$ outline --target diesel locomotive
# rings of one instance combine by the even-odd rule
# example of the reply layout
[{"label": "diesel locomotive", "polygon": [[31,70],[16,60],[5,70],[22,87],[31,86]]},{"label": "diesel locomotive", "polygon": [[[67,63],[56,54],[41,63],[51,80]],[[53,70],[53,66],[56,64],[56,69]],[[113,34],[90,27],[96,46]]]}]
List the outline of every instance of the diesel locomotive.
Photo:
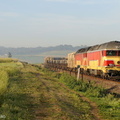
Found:
[{"label": "diesel locomotive", "polygon": [[59,65],[60,67],[60,64],[65,66],[68,69],[75,69],[79,67],[84,73],[85,74],[100,76],[103,78],[108,78],[118,76],[120,76],[120,41],[111,41],[109,42],[92,46],[84,48],[79,49],[78,51],[71,53],[69,53],[67,57],[49,57],[45,58],[45,65],[51,64],[52,65]]}]

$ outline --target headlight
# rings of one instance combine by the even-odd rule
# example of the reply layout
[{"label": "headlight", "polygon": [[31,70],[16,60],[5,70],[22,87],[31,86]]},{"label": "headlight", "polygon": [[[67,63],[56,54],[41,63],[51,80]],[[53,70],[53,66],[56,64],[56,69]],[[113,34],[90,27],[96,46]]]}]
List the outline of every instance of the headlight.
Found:
[{"label": "headlight", "polygon": [[112,67],[116,66],[114,64],[109,64],[108,66]]},{"label": "headlight", "polygon": [[120,64],[120,61],[118,61],[117,64]]}]

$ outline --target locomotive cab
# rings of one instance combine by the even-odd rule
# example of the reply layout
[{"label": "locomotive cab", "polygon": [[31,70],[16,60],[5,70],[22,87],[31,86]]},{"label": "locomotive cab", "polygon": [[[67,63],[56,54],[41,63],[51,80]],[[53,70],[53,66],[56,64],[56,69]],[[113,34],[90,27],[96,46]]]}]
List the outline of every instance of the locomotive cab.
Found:
[{"label": "locomotive cab", "polygon": [[105,47],[103,51],[102,49],[102,62],[104,67],[103,72],[105,74],[110,77],[116,76],[120,76],[120,42],[118,41],[114,41],[107,43],[102,46],[106,45],[105,46],[107,47]]},{"label": "locomotive cab", "polygon": [[104,62],[104,66],[109,67],[120,67],[120,51],[118,50],[119,51],[115,50],[105,50],[107,51],[103,51],[103,55],[105,58]]}]

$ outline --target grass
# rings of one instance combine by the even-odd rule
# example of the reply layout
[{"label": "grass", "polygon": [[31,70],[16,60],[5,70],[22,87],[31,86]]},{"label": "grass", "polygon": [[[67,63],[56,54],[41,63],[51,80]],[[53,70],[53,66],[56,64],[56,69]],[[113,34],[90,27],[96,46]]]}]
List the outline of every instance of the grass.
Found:
[{"label": "grass", "polygon": [[[29,107],[31,102],[30,99],[31,97],[27,94],[31,91],[30,90],[29,88],[28,90],[26,84],[23,82],[27,82],[24,80],[26,80],[26,76],[29,76],[29,78],[31,77],[31,73],[21,73],[23,72],[19,69],[23,69],[24,68],[19,68],[13,69],[10,67],[11,68],[7,68],[6,71],[8,72],[9,76],[9,84],[7,88],[7,91],[3,94],[1,95],[0,100],[1,101],[0,114],[6,116],[6,120],[29,120],[31,119],[31,115],[29,109],[28,111],[28,107]],[[25,76],[24,77],[24,78],[21,77]]]},{"label": "grass", "polygon": [[77,81],[75,78],[70,76],[71,75],[66,74],[62,74],[61,78],[60,76],[60,81],[62,82],[70,88],[76,90],[74,91],[78,91],[89,98],[96,103],[97,103],[98,106],[100,110],[100,112],[103,117],[103,118],[111,120],[119,120],[120,118],[120,98],[118,98],[112,94],[106,92],[107,90],[101,87],[94,86],[96,85],[93,83],[82,81],[81,80]]},{"label": "grass", "polygon": [[9,79],[8,75],[6,71],[0,71],[0,95],[2,95],[7,89],[8,83],[8,79]]},{"label": "grass", "polygon": [[17,61],[17,62],[0,63],[0,71],[1,69],[0,76],[0,116],[2,115],[6,116],[5,120],[32,120],[36,119],[57,120],[91,120],[95,119],[91,112],[91,107],[89,103],[83,100],[79,94],[83,93],[82,94],[86,96],[94,102],[97,103],[100,113],[103,117],[103,118],[111,120],[119,120],[120,116],[120,99],[115,96],[112,94],[106,92],[106,90],[101,87],[97,87],[94,83],[90,82],[85,82],[80,80],[78,81],[73,77],[67,74],[62,74],[50,71],[46,70],[48,69],[43,69],[39,67],[31,65],[23,65]]},{"label": "grass", "polygon": [[[49,118],[46,114],[46,118],[44,119],[50,120],[50,118],[54,120],[81,120],[79,119],[86,120],[93,120],[94,118],[94,117],[91,113],[91,107],[88,102],[82,100],[80,96],[69,89],[64,85],[59,82],[58,79],[60,76],[60,74],[58,73],[53,72],[49,71],[46,69],[42,69],[41,72],[43,75],[43,79],[42,81],[44,85],[45,86],[40,88],[42,92],[45,88],[45,97],[43,101],[43,102],[48,103],[47,108],[48,106],[49,114]],[[46,106],[43,107],[46,108]],[[47,95],[47,99],[46,97]]]},{"label": "grass", "polygon": [[0,58],[0,63],[6,63],[13,62],[17,62],[18,60],[19,59],[7,58]]},{"label": "grass", "polygon": [[[20,69],[24,67],[23,66],[22,63],[21,63],[16,60],[9,58],[11,59],[4,58],[6,59],[1,58],[0,61],[0,117],[4,116],[3,120],[4,119],[11,120],[18,120],[16,119],[15,118],[15,114],[19,112],[17,111],[20,111],[20,108],[14,104],[20,104],[15,102],[15,101],[22,102],[22,96],[24,95],[21,95],[21,98],[16,92],[14,95],[14,90],[18,91],[18,87],[19,85],[17,84],[17,80],[21,78],[19,78],[20,76],[19,77],[20,71]],[[21,115],[23,114],[22,112]],[[25,112],[24,110],[23,112]],[[24,101],[23,102],[24,104]]]},{"label": "grass", "polygon": [[27,114],[29,113],[27,108],[26,105],[28,103],[27,98],[27,94],[23,93],[21,89],[23,87],[22,84],[18,84],[21,82],[19,82],[20,80],[20,76],[18,75],[15,76],[10,78],[10,83],[6,92],[7,93],[4,93],[3,97],[2,95],[3,103],[1,104],[0,113],[3,115],[5,115],[7,120],[22,120],[24,119],[29,120],[30,117]]},{"label": "grass", "polygon": [[9,83],[9,79],[11,75],[12,76],[16,74],[19,70],[22,66],[23,68],[22,64],[15,59],[7,58],[2,59],[4,58],[0,58],[0,95],[3,94],[6,90]]},{"label": "grass", "polygon": [[9,83],[6,92],[0,96],[0,115],[2,115],[6,116],[5,120],[33,120],[37,119],[56,120],[81,120],[79,119],[86,120],[93,120],[93,116],[90,111],[91,109],[90,104],[82,100],[80,96],[76,94],[69,89],[58,81],[57,77],[59,77],[59,74],[54,73],[50,76],[51,73],[46,70],[41,69],[40,67],[36,67],[31,65],[26,65],[22,68],[18,69],[19,70],[13,73],[15,74],[10,74],[9,77]]}]

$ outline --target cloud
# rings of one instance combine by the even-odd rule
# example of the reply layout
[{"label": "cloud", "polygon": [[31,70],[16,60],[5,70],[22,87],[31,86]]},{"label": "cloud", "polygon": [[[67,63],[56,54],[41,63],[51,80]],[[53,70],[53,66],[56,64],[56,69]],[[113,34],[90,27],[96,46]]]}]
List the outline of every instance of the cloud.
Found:
[{"label": "cloud", "polygon": [[0,17],[18,17],[19,15],[17,13],[13,12],[0,12]]}]

